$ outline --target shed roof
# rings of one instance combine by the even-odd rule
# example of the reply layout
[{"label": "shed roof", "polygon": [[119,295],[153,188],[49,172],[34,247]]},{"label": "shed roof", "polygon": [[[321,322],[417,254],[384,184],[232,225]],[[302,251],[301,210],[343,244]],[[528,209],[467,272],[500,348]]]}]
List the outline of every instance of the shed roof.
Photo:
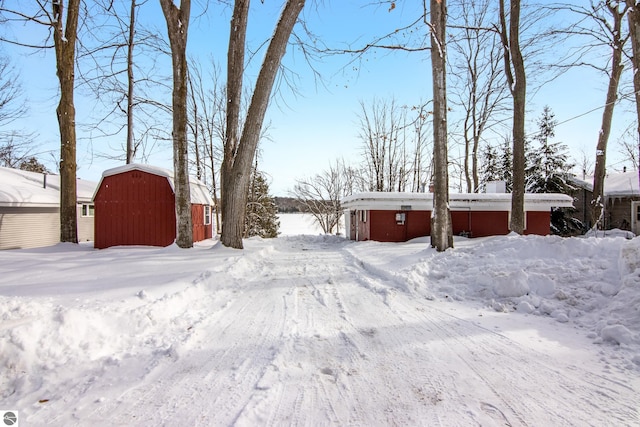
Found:
[{"label": "shed roof", "polygon": [[[60,203],[60,176],[53,174],[46,174],[46,187],[45,184],[45,174],[4,167],[0,167],[0,206],[21,207],[49,207],[53,206],[58,207]],[[83,202],[90,203],[94,192],[97,186],[96,182],[78,179],[77,182],[77,201],[81,203]]]},{"label": "shed roof", "polygon": [[[342,206],[347,209],[378,210],[431,210],[433,206],[433,193],[371,192],[353,194],[342,199]],[[450,210],[495,211],[511,211],[511,194],[503,193],[451,193],[449,197]],[[573,199],[569,196],[562,194],[538,194],[526,193],[525,198],[525,211],[548,211],[553,207],[572,207]]]},{"label": "shed roof", "polygon": [[[101,179],[93,194],[94,198],[105,177],[111,176],[135,170],[146,172],[155,175],[167,178],[172,189],[175,194],[174,178],[174,174],[172,170],[167,169],[150,165],[140,164],[128,164],[110,169],[104,171]],[[190,177],[190,196],[192,205],[193,204],[213,205],[211,196],[208,189],[204,183],[196,178]]]},{"label": "shed roof", "polygon": [[[630,171],[621,173],[609,174],[605,177],[604,186],[604,195],[610,197],[640,196],[640,180],[638,171]],[[572,177],[572,181],[581,188],[583,188],[589,191],[593,191],[593,176],[588,176],[583,179]]]}]

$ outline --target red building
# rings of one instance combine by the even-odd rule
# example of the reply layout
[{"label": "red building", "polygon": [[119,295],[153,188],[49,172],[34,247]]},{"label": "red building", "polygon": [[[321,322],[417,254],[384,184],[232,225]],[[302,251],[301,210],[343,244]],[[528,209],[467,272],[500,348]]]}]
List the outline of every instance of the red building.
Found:
[{"label": "red building", "polygon": [[[94,247],[99,249],[121,245],[170,246],[176,239],[176,222],[173,172],[162,168],[137,164],[130,164],[104,171],[93,199],[95,207],[95,226]],[[202,182],[192,179],[190,185],[193,232],[193,241],[200,241],[212,237],[212,227],[211,212],[212,200],[206,187]]]},{"label": "red building", "polygon": [[[389,242],[402,242],[418,237],[429,236],[431,231],[431,213],[433,205],[433,193],[395,193],[373,192],[354,194],[343,199],[341,204],[345,210],[345,229],[350,239],[359,241],[370,240]],[[471,237],[479,237],[508,234],[511,204],[511,194],[499,193],[476,193],[472,194],[450,194],[450,205],[453,234]],[[550,233],[550,216],[552,207],[572,207],[572,197],[561,194],[525,194],[525,234],[546,235]]]}]

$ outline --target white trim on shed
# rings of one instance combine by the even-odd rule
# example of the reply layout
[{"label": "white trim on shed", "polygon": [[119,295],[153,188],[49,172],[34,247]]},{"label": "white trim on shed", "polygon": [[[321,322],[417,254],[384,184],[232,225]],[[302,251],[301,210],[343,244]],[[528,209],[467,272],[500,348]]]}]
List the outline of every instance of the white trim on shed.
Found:
[{"label": "white trim on shed", "polygon": [[[105,177],[116,175],[135,170],[146,172],[151,174],[167,178],[173,192],[175,193],[174,174],[172,170],[145,164],[128,164],[110,169],[104,171],[100,180],[93,193],[92,201],[94,199]],[[190,201],[192,204],[209,205],[213,205],[213,200],[206,185],[201,181],[190,176]]]}]

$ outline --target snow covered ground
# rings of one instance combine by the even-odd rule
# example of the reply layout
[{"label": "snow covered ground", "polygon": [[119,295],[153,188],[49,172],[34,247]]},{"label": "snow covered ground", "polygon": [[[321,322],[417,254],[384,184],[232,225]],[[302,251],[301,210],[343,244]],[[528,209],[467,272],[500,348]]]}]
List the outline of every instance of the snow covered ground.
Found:
[{"label": "snow covered ground", "polygon": [[297,235],[303,216],[282,216],[283,236],[272,240],[248,239],[242,252],[225,248],[213,241],[202,242],[192,249],[125,247],[95,250],[89,245],[61,244],[51,248],[0,251],[0,410],[18,410],[20,425],[141,426],[176,425],[225,426],[283,425],[568,426],[640,426],[640,238],[631,240],[620,237],[574,238],[510,236],[457,240],[455,249],[436,254],[424,239],[403,243],[350,242],[336,236]]}]

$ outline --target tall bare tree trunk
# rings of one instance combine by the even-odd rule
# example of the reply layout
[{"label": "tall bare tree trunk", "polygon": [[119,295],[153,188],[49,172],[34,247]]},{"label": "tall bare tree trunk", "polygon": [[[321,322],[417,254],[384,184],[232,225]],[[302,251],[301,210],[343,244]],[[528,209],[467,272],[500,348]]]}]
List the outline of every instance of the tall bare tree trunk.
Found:
[{"label": "tall bare tree trunk", "polygon": [[444,251],[448,248],[453,247],[453,242],[450,211],[448,206],[449,200],[447,138],[447,111],[446,88],[446,0],[431,0],[430,6],[431,22],[431,56],[433,84],[434,121],[433,125],[434,143],[434,202],[431,233],[431,246],[440,251]]},{"label": "tall bare tree trunk", "polygon": [[[596,157],[594,173],[593,192],[593,198],[591,202],[592,216],[592,227],[604,226],[601,222],[601,218],[604,205],[604,184],[606,172],[606,154],[608,141],[610,133],[614,109],[617,98],[617,92],[621,74],[623,70],[624,66],[622,62],[622,52],[626,38],[621,33],[623,19],[627,9],[620,11],[617,4],[613,4],[607,3],[607,7],[613,18],[613,24],[612,57],[609,83],[606,98],[606,102],[602,118],[602,123],[598,138],[596,150]],[[638,77],[634,76],[634,85]]]},{"label": "tall bare tree trunk", "polygon": [[[226,127],[223,155],[223,160],[221,166],[221,212],[223,228],[225,221],[225,203],[233,197],[232,192],[236,191],[230,181],[240,136],[240,114],[242,95],[246,35],[250,0],[236,0],[230,26],[230,33],[227,62]],[[244,230],[240,230],[241,235]]]},{"label": "tall bare tree trunk", "polygon": [[501,37],[504,51],[505,72],[513,100],[513,175],[510,229],[519,234],[523,234],[525,227],[524,197],[525,191],[525,115],[526,93],[526,74],[522,55],[519,43],[520,21],[520,0],[510,0],[510,7],[509,28],[507,33],[506,16],[504,0],[500,0],[499,4],[500,8]]},{"label": "tall bare tree trunk", "polygon": [[136,0],[131,0],[129,31],[127,42],[128,46],[127,59],[127,138],[127,144],[126,163],[128,164],[132,163],[135,155],[134,142],[134,134],[133,130],[134,120],[133,108],[134,100],[134,85],[133,62],[135,27]]},{"label": "tall bare tree trunk", "polygon": [[193,246],[193,238],[188,165],[187,118],[187,97],[188,93],[187,82],[188,77],[186,51],[188,28],[190,16],[190,0],[181,0],[179,9],[175,6],[171,0],[159,0],[167,23],[172,56],[173,78],[173,94],[172,98],[173,110],[173,138],[174,178],[177,228],[176,244],[182,248],[189,248]]},{"label": "tall bare tree trunk", "polygon": [[633,82],[635,95],[638,131],[638,158],[639,164],[637,165],[640,180],[640,3],[636,4],[636,0],[626,0],[627,7],[629,8],[628,13],[629,30],[632,47],[632,53],[633,77],[634,75]]},{"label": "tall bare tree trunk", "polygon": [[[287,47],[288,40],[299,15],[305,4],[305,0],[287,0],[273,35],[266,52],[265,58],[259,73],[240,139],[233,160],[226,158],[229,149],[225,146],[225,167],[223,171],[223,186],[222,190],[223,198],[223,222],[221,240],[223,245],[239,249],[243,248],[242,239],[251,170],[269,100],[278,70]],[[231,123],[232,127],[240,127],[235,123]],[[246,20],[244,30],[246,33]],[[233,38],[233,26],[231,36]]]},{"label": "tall bare tree trunk", "polygon": [[63,22],[64,10],[64,1],[52,2],[53,8],[53,33],[58,77],[60,85],[60,100],[56,110],[61,139],[60,162],[60,178],[61,182],[60,195],[60,241],[77,243],[77,213],[76,206],[77,200],[76,191],[76,141],[74,91],[75,65],[75,48],[76,42],[80,0],[68,0],[65,22]]}]

